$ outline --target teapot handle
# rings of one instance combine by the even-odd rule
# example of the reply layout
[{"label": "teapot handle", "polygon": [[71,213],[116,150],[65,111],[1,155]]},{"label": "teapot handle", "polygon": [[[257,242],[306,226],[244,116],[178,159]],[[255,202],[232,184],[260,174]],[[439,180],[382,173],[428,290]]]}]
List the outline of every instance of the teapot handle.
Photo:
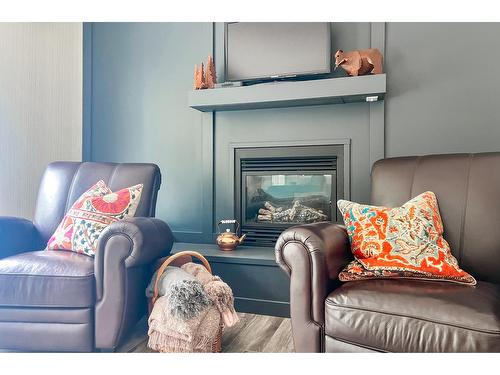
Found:
[{"label": "teapot handle", "polygon": [[239,222],[238,221],[234,219],[229,219],[231,220],[222,220],[218,223],[217,227],[218,225],[219,235],[221,232],[220,225],[223,224],[236,224],[236,226],[235,233],[238,234],[240,226]]}]

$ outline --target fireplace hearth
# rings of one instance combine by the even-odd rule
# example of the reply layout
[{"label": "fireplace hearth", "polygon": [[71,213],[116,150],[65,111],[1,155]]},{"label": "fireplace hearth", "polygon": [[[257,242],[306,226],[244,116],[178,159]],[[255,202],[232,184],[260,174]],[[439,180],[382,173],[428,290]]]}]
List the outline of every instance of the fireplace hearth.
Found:
[{"label": "fireplace hearth", "polygon": [[240,148],[235,149],[235,215],[241,224],[242,233],[246,234],[246,243],[261,246],[273,246],[282,231],[290,226],[324,221],[337,222],[339,218],[335,202],[344,196],[344,145],[322,145],[320,146],[296,146]]}]

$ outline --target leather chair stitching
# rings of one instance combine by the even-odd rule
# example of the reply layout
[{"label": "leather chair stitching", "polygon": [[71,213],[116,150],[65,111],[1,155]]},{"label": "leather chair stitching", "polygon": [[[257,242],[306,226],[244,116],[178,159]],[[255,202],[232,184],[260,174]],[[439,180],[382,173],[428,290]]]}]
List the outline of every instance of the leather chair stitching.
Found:
[{"label": "leather chair stitching", "polygon": [[161,184],[161,172],[155,168],[153,185],[152,190],[152,195],[150,203],[149,216],[154,217],[155,215],[155,211],[156,205],[155,203],[157,199],[158,192],[160,188]]},{"label": "leather chair stitching", "polygon": [[[120,326],[117,333],[113,337],[113,342],[116,343],[117,339],[122,335],[123,328],[125,317],[124,311],[128,301],[127,282],[125,282],[125,295],[124,302],[122,305],[120,322]],[[125,233],[112,233],[111,235],[107,235],[105,239],[104,248],[106,248],[108,240],[115,236],[121,236],[127,238],[129,241],[131,246],[130,247],[132,251],[134,245],[133,241],[129,235]],[[102,288],[101,299],[99,302],[103,300],[104,294],[104,283],[102,283]],[[125,262],[126,258],[119,262],[126,268]],[[103,270],[101,274],[103,277],[105,268],[103,263]],[[127,275],[125,272],[125,278]],[[117,347],[115,345],[113,348]],[[101,278],[104,280],[104,277]],[[131,252],[128,256],[133,252]]]},{"label": "leather chair stitching", "polygon": [[340,338],[339,338],[335,336],[325,335],[327,336],[337,341],[338,341],[355,346],[361,347],[367,349],[378,352],[383,353],[391,353],[388,351],[384,350],[380,348],[376,348],[371,346],[361,344],[348,340]]},{"label": "leather chair stitching", "polygon": [[412,178],[410,186],[410,190],[409,199],[413,198],[413,190],[415,175],[418,167],[420,163],[421,158],[422,157],[418,156],[415,161],[415,164],[414,169],[412,174]]},{"label": "leather chair stitching", "polygon": [[94,274],[93,272],[86,275],[76,276],[72,276],[66,275],[68,276],[48,275],[26,274],[22,273],[18,273],[14,274],[10,273],[0,273],[0,276],[19,277],[24,277],[22,278],[31,277],[42,277],[46,278],[63,279],[68,279],[73,280],[93,278]]},{"label": "leather chair stitching", "polygon": [[473,154],[469,154],[469,161],[468,168],[465,181],[465,191],[464,204],[462,210],[461,222],[460,231],[459,248],[458,261],[461,262],[463,255],[464,238],[465,222],[467,208],[469,196],[470,173],[472,165],[472,160],[474,156]]},{"label": "leather chair stitching", "polygon": [[18,324],[34,324],[32,325],[41,324],[62,325],[88,325],[89,323],[81,323],[57,322],[38,322],[20,321],[7,321],[1,323]]},{"label": "leather chair stitching", "polygon": [[80,304],[76,306],[73,306],[69,307],[65,305],[49,304],[44,304],[38,303],[36,304],[27,305],[23,304],[15,304],[3,305],[2,304],[1,309],[14,307],[15,308],[30,308],[28,309],[41,307],[46,308],[44,307],[53,308],[76,309],[87,309],[93,306],[82,305]]},{"label": "leather chair stitching", "polygon": [[120,165],[118,164],[114,164],[112,171],[109,176],[108,179],[108,186],[110,186],[112,185],[112,181],[114,178],[117,168]]},{"label": "leather chair stitching", "polygon": [[81,163],[73,175],[71,183],[67,193],[66,201],[64,211],[63,216],[67,213],[69,204],[70,197],[72,194],[74,187],[74,185],[77,175],[79,175],[81,167],[84,164],[82,163]]},{"label": "leather chair stitching", "polygon": [[[125,317],[125,311],[126,307],[128,304],[128,275],[126,271],[125,276],[125,295],[124,302],[122,305],[122,312],[120,322],[120,326],[117,333],[116,334],[113,341],[114,343],[113,349],[117,346],[122,335],[124,327]],[[125,265],[125,259],[121,262],[123,265],[123,267],[127,267]]]},{"label": "leather chair stitching", "polygon": [[[109,234],[108,235],[109,231],[104,238],[99,240],[104,240],[103,247],[103,249],[105,249],[109,240],[115,236],[120,236],[124,237],[129,240],[131,251],[128,255],[127,258],[131,256],[132,250],[133,252],[134,243],[132,239],[128,234],[124,233],[113,233]],[[104,262],[101,262],[101,267],[99,271],[100,275],[104,275]],[[99,303],[102,299],[104,294],[104,283],[101,283],[101,298],[99,301]],[[103,276],[101,278],[104,280]],[[125,258],[123,262],[125,262]]]}]

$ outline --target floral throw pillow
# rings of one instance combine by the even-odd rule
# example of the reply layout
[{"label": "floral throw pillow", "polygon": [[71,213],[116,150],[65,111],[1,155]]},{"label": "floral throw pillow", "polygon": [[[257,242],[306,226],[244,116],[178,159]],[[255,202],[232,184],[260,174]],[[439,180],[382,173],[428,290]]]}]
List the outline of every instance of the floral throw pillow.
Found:
[{"label": "floral throw pillow", "polygon": [[347,281],[378,278],[416,278],[449,281],[471,285],[475,285],[476,281],[471,275],[459,268],[457,260],[452,254],[449,244],[443,237],[443,226],[435,194],[429,191],[421,194],[397,208],[390,208],[365,205],[343,200],[338,200],[338,207],[343,216],[351,245],[351,250],[355,258],[339,275],[340,281]]},{"label": "floral throw pillow", "polygon": [[139,204],[143,186],[142,184],[137,185],[113,192],[108,188],[97,190],[93,188],[101,183],[105,184],[101,181],[83,194],[73,205],[69,210],[48,242],[47,247],[48,250],[68,250],[84,254],[90,256],[94,256],[97,250],[98,239],[103,230],[112,223],[123,219],[133,217]]},{"label": "floral throw pillow", "polygon": [[[71,218],[65,216],[48,242],[47,249],[53,250],[62,249],[67,250],[71,250],[71,240],[73,229]],[[100,180],[80,196],[73,205],[73,207],[80,206],[85,199],[89,197],[96,197],[105,195],[112,192],[107,186],[103,180]]]}]

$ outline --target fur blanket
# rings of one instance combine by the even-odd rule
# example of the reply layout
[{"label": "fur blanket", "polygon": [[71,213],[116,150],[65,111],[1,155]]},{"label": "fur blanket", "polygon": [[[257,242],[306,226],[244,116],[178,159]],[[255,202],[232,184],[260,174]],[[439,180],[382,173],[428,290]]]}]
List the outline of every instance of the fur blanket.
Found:
[{"label": "fur blanket", "polygon": [[217,308],[221,315],[225,326],[231,327],[239,321],[239,318],[234,308],[234,297],[231,288],[217,276],[214,276],[208,272],[204,266],[190,262],[185,264],[181,267],[183,270],[197,278],[203,285],[204,289],[208,296],[208,297]]},{"label": "fur blanket", "polygon": [[[169,301],[168,306],[170,313],[179,319],[186,320],[193,318],[209,306],[210,301],[201,283],[197,278],[178,267],[167,267],[161,276],[158,285],[158,297],[167,296]],[[146,290],[146,296],[152,299],[154,292],[154,286],[158,272],[155,272],[149,285]]]},{"label": "fur blanket", "polygon": [[220,322],[220,312],[213,306],[209,307],[192,319],[186,320],[182,320],[178,319],[170,313],[168,298],[164,296],[159,298],[156,302],[148,320],[149,328],[148,333],[149,337],[148,346],[152,349],[161,352],[211,352],[213,343],[217,336]]}]

